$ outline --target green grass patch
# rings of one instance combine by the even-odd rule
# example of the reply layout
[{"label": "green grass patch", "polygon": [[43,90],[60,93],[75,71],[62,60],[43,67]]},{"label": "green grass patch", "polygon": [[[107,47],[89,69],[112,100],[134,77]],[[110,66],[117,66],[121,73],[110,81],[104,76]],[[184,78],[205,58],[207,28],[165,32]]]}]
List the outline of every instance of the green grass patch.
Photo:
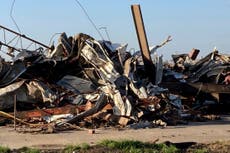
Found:
[{"label": "green grass patch", "polygon": [[40,153],[40,150],[38,149],[31,148],[27,147],[23,147],[19,149],[18,148],[18,152],[25,153]]},{"label": "green grass patch", "polygon": [[86,143],[83,143],[80,145],[81,149],[86,150],[90,148],[90,145]]},{"label": "green grass patch", "polygon": [[83,143],[79,145],[69,145],[64,148],[63,153],[72,153],[74,151],[86,150],[90,149],[90,145],[86,143]]},{"label": "green grass patch", "polygon": [[65,147],[63,151],[63,153],[70,153],[74,151],[80,150],[82,148],[78,145],[69,145]]},{"label": "green grass patch", "polygon": [[156,144],[146,143],[138,141],[126,140],[117,141],[111,140],[105,140],[98,144],[100,145],[115,149],[119,149],[123,151],[125,153],[175,153],[179,152],[179,149],[172,145],[167,146],[166,144]]},{"label": "green grass patch", "polygon": [[0,146],[0,153],[10,153],[10,148],[2,146]]}]

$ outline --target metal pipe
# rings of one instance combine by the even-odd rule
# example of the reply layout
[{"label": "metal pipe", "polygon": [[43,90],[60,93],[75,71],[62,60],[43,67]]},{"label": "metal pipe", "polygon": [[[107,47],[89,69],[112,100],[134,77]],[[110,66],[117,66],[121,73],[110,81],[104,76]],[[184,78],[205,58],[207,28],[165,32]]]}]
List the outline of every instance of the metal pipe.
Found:
[{"label": "metal pipe", "polygon": [[52,48],[42,43],[28,37],[24,35],[14,31],[1,25],[0,24],[0,28],[4,29],[19,36],[26,39],[31,41],[44,47],[48,49],[50,49]]},{"label": "metal pipe", "polygon": [[20,50],[14,47],[8,45],[0,41],[0,45],[2,45],[17,51],[20,52],[22,52]]}]

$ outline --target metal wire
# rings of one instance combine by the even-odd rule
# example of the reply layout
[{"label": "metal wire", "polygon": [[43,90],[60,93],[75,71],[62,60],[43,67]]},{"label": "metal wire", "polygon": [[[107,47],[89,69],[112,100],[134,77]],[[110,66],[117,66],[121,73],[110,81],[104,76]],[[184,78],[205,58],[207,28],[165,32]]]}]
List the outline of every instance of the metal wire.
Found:
[{"label": "metal wire", "polygon": [[103,41],[104,39],[102,35],[93,21],[88,14],[86,10],[81,4],[78,0],[76,0],[74,1],[78,4],[85,14],[90,22],[98,33],[102,39]]},{"label": "metal wire", "polygon": [[51,46],[52,41],[56,35],[61,35],[63,33],[54,33],[51,37],[49,42],[49,46]]},{"label": "metal wire", "polygon": [[16,26],[16,27],[19,32],[20,34],[21,32],[21,31],[18,26],[13,16],[13,12],[15,1],[16,0],[13,0],[11,7],[10,14],[10,16],[12,20]]},{"label": "metal wire", "polygon": [[[29,44],[26,48],[28,50],[33,44],[33,42]],[[36,49],[36,48],[35,47],[35,49]]]},{"label": "metal wire", "polygon": [[6,34],[4,29],[3,32],[3,38],[4,36],[3,40],[4,38],[4,43],[6,43]]},{"label": "metal wire", "polygon": [[[20,39],[20,38],[19,36],[16,42],[13,46],[14,47],[16,47],[17,46]],[[21,47],[21,49],[22,49],[22,48]]]},{"label": "metal wire", "polygon": [[101,27],[98,29],[104,29],[105,32],[108,40],[111,42],[111,40],[109,34],[107,30],[107,27]]},{"label": "metal wire", "polygon": [[[13,0],[11,7],[10,14],[10,16],[16,27],[19,33],[21,34],[21,31],[15,20],[13,16],[13,12],[15,1],[16,0]],[[20,36],[20,40],[21,48],[23,48],[22,42],[22,38]]]},{"label": "metal wire", "polygon": [[5,44],[9,44],[8,45],[14,41],[18,36],[17,35],[13,38],[7,43]]}]

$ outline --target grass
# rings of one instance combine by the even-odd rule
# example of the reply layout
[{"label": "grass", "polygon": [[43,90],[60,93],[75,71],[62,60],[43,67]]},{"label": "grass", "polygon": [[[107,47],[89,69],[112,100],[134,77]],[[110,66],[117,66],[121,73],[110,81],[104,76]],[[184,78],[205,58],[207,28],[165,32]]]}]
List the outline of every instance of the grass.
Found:
[{"label": "grass", "polygon": [[31,148],[27,147],[23,147],[19,149],[18,152],[25,153],[40,153],[40,150],[38,149]]},{"label": "grass", "polygon": [[90,148],[90,145],[86,143],[82,143],[81,145],[81,149],[86,150]]},{"label": "grass", "polygon": [[78,145],[69,145],[65,147],[63,151],[63,153],[70,153],[74,151],[80,150],[82,148]]},{"label": "grass", "polygon": [[119,149],[123,151],[125,153],[176,153],[180,151],[174,146],[172,145],[167,146],[166,144],[156,144],[146,143],[138,141],[126,140],[117,141],[109,140],[105,140],[98,144],[100,145],[108,147],[114,149]]},{"label": "grass", "polygon": [[0,146],[0,153],[10,153],[10,148],[2,146]]},{"label": "grass", "polygon": [[[142,141],[124,140],[117,141],[111,140],[104,140],[97,144],[98,145],[91,146],[87,143],[83,143],[79,145],[69,145],[62,149],[55,151],[55,153],[71,153],[75,152],[80,153],[130,153],[180,153],[178,152],[187,153],[204,153],[213,152],[211,153],[218,152],[228,152],[230,149],[230,141],[224,142],[219,142],[207,144],[197,144],[189,146],[186,148],[182,148],[179,146],[175,146],[169,143],[160,143],[160,144],[141,142]],[[54,152],[54,150],[41,150],[25,147],[15,150],[10,150],[10,148],[6,147],[0,146],[0,153],[40,153],[38,152],[49,153]]]},{"label": "grass", "polygon": [[0,153],[12,153],[10,152],[19,153],[40,153],[40,150],[26,147],[23,147],[19,149],[15,150],[14,151],[7,147],[0,146]]},{"label": "grass", "polygon": [[75,151],[86,150],[88,150],[90,147],[90,145],[86,143],[82,143],[81,145],[69,145],[64,148],[63,153],[71,153]]}]

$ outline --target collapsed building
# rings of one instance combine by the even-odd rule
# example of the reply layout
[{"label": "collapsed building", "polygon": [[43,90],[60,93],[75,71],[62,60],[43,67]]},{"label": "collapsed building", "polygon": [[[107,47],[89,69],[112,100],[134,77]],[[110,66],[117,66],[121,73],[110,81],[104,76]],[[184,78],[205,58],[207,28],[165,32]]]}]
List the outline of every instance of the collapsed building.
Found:
[{"label": "collapsed building", "polygon": [[[150,48],[150,54],[152,57],[143,58],[143,49],[139,52],[132,54],[127,51],[127,45],[118,45],[108,41],[98,41],[88,35],[82,33],[69,37],[63,32],[59,38],[57,46],[49,47],[44,50],[38,49],[31,51],[27,49],[20,49],[20,53],[12,57],[12,61],[8,62],[1,58],[0,65],[0,123],[8,123],[8,119],[31,126],[47,126],[52,125],[56,128],[68,125],[75,125],[78,127],[97,127],[114,126],[136,128],[152,127],[159,126],[174,125],[196,119],[202,120],[207,114],[203,109],[212,104],[230,103],[228,98],[230,91],[230,56],[220,54],[216,49],[201,60],[196,60],[199,50],[194,49],[189,54],[175,55],[171,55],[175,64],[164,63],[162,56],[154,56],[156,50],[172,40],[169,36],[161,45]],[[8,45],[1,41],[0,45]],[[147,69],[149,65],[151,69]]]}]

